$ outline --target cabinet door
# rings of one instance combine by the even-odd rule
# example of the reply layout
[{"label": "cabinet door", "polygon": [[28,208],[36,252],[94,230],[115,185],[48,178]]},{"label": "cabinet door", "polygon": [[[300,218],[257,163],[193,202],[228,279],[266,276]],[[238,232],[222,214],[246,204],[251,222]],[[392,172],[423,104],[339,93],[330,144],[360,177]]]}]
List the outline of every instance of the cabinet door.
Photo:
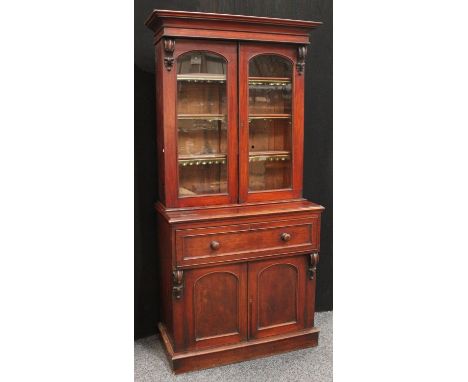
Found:
[{"label": "cabinet door", "polygon": [[166,184],[166,205],[174,207],[195,206],[215,204],[224,204],[237,202],[238,184],[237,144],[238,140],[237,67],[237,47],[235,43],[176,39],[173,53],[174,65],[172,69],[163,71],[166,78],[163,88],[164,108],[165,159],[167,163]]},{"label": "cabinet door", "polygon": [[249,264],[249,280],[250,338],[258,338],[276,335],[305,328],[310,305],[314,301],[306,301],[306,295],[307,283],[312,283],[307,276],[307,269],[308,263],[305,255],[286,258],[255,262]]},{"label": "cabinet door", "polygon": [[235,264],[190,270],[185,272],[186,276],[184,297],[185,301],[185,326],[187,330],[187,345],[191,348],[201,348],[211,346],[231,344],[247,339],[247,264]]},{"label": "cabinet door", "polygon": [[239,60],[240,160],[239,196],[241,202],[296,198],[301,196],[303,160],[303,114],[304,74],[298,70],[297,63],[298,47],[285,45],[241,43]]}]

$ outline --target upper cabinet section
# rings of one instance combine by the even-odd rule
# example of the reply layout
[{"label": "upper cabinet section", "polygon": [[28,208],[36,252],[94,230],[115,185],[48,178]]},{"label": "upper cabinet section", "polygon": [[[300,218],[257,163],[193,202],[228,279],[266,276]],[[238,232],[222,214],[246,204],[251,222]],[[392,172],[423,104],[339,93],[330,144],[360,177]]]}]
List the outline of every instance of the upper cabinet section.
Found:
[{"label": "upper cabinet section", "polygon": [[157,145],[159,187],[159,199],[167,208],[179,208],[301,198],[302,186],[304,67],[310,30],[321,24],[316,22],[258,17],[155,10],[145,24],[154,31],[156,55],[155,71],[156,77]]}]

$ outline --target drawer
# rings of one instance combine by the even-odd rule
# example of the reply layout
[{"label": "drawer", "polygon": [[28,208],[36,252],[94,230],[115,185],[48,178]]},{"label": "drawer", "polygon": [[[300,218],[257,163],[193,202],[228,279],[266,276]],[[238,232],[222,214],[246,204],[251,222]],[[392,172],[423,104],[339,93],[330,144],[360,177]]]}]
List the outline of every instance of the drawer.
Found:
[{"label": "drawer", "polygon": [[177,262],[181,265],[205,264],[215,262],[230,261],[267,256],[310,251],[318,249],[319,243],[319,217],[312,217],[306,219],[224,226],[181,230],[176,230],[176,254]]}]

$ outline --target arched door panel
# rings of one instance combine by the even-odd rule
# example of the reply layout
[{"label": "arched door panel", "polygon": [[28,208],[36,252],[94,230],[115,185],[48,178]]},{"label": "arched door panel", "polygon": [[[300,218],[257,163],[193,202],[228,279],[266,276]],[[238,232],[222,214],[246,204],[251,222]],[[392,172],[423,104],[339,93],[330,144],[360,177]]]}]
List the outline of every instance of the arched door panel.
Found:
[{"label": "arched door panel", "polygon": [[173,41],[171,57],[167,57],[163,50],[161,59],[173,63],[167,68],[158,66],[164,92],[157,94],[156,99],[165,112],[158,116],[158,124],[163,125],[162,136],[158,137],[159,144],[164,143],[158,150],[159,157],[164,163],[160,165],[160,171],[165,179],[160,192],[166,207],[188,207],[235,203],[238,199],[238,145],[237,44],[230,42],[175,39],[167,41]]},{"label": "arched door panel", "polygon": [[258,338],[276,335],[305,328],[306,316],[305,303],[306,283],[311,281],[306,277],[307,261],[305,255],[286,258],[255,262],[249,264],[249,288],[250,318],[250,338]]},{"label": "arched door panel", "polygon": [[279,46],[270,44],[241,43],[239,61],[240,158],[239,198],[241,202],[250,202],[296,198],[301,196],[302,183],[303,129],[303,108],[304,75],[297,70],[297,46]]},{"label": "arched door panel", "polygon": [[247,264],[235,264],[230,265],[196,269],[186,271],[185,292],[182,300],[185,301],[185,318],[188,331],[186,340],[191,348],[200,348],[222,344],[237,343],[247,338]]}]

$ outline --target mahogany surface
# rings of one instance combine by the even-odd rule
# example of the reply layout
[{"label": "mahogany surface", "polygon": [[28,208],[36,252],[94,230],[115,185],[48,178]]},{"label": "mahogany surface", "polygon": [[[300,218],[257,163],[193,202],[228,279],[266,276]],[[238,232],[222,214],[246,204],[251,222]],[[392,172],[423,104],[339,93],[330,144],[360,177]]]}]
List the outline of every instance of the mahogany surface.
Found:
[{"label": "mahogany surface", "polygon": [[247,339],[247,263],[231,264],[212,267],[206,267],[187,271],[186,284],[186,296],[184,300],[187,323],[187,332],[185,349],[202,348],[217,345],[223,345],[240,342]]},{"label": "mahogany surface", "polygon": [[191,208],[177,209],[165,208],[160,202],[156,203],[155,208],[169,223],[195,223],[200,221],[213,220],[218,220],[234,218],[244,218],[265,216],[274,217],[286,212],[296,214],[311,213],[320,213],[324,211],[324,207],[303,199],[288,201],[274,201],[267,203],[249,203],[220,206],[213,206],[201,208]]},{"label": "mahogany surface", "polygon": [[[176,229],[176,255],[177,263],[183,266],[219,262],[224,262],[276,255],[284,255],[290,253],[318,251],[318,226],[320,221],[319,216],[315,215],[310,217],[300,219],[250,223],[233,225],[225,225],[213,227],[182,229]],[[290,235],[288,241],[283,240],[282,234]],[[216,247],[211,247],[214,242],[218,243]]]},{"label": "mahogany surface", "polygon": [[[165,69],[156,71],[157,107],[161,112],[156,113],[163,116],[157,120],[158,132],[157,136],[159,141],[157,147],[158,153],[160,178],[164,178],[162,182],[164,189],[160,189],[159,200],[169,207],[203,206],[211,204],[222,204],[235,203],[237,199],[238,182],[237,171],[237,160],[228,160],[228,194],[222,195],[209,195],[201,197],[190,197],[180,198],[178,194],[178,174],[176,116],[176,107],[177,75],[176,70],[166,70],[163,65],[159,65]],[[201,45],[206,50],[215,52],[227,60],[228,106],[228,155],[232,158],[237,157],[237,114],[237,46],[229,42],[190,40],[177,40],[173,54],[174,61],[181,55],[189,51],[200,49]],[[164,53],[163,44],[161,40],[156,46],[159,62],[164,62]]]},{"label": "mahogany surface", "polygon": [[296,256],[283,259],[275,259],[249,263],[249,301],[251,309],[251,316],[249,338],[260,338],[305,329],[306,325],[305,295],[306,288],[310,281],[307,277],[307,260],[305,256]]},{"label": "mahogany surface", "polygon": [[164,36],[215,39],[262,41],[283,42],[301,44],[309,44],[309,31],[323,24],[320,22],[249,16],[167,10],[154,10],[144,24],[155,32],[155,44]]},{"label": "mahogany surface", "polygon": [[[288,190],[277,190],[266,192],[248,192],[248,162],[246,159],[249,153],[248,118],[248,106],[247,102],[241,102],[239,106],[240,132],[239,148],[240,164],[239,188],[240,192],[239,198],[241,202],[250,202],[300,198],[302,195],[303,161],[303,121],[304,75],[300,75],[293,64],[294,71],[293,82],[293,103],[292,107],[293,125],[293,158],[292,163],[294,171],[293,172],[292,189]],[[294,64],[296,63],[297,49],[295,46],[272,44],[248,43],[240,43],[239,48],[239,95],[240,99],[248,99],[248,63],[251,58],[261,54],[275,54],[286,58]]]},{"label": "mahogany surface", "polygon": [[314,328],[268,337],[246,341],[231,345],[227,345],[215,347],[208,349],[180,352],[175,352],[173,348],[171,340],[164,325],[160,322],[158,327],[168,359],[173,369],[176,374],[228,364],[277,354],[309,347],[313,347],[318,345],[318,341],[319,329]]},{"label": "mahogany surface", "polygon": [[[322,23],[309,21],[191,12],[154,10],[145,24],[154,31],[156,63],[157,152],[159,171],[159,200],[155,205],[158,227],[161,310],[160,334],[173,370],[177,373],[205,368],[317,345],[319,330],[314,327],[316,273],[320,248],[320,224],[323,207],[302,198],[304,99],[304,67],[310,31]],[[248,70],[251,59],[261,56],[281,58],[281,65],[293,69],[289,77],[259,75]],[[202,54],[195,52],[208,52],[211,57],[221,57],[224,72],[214,71],[214,61],[202,63]],[[225,159],[226,176],[210,167],[189,167],[211,165],[220,157]],[[252,171],[249,162],[267,161],[264,175]],[[222,122],[226,124],[226,139],[217,141]],[[248,132],[252,118],[263,131]],[[255,97],[255,106],[249,110],[249,97]],[[181,187],[180,175],[189,174]],[[185,62],[190,70],[179,73]],[[253,181],[256,188],[249,187],[249,175]],[[289,165],[284,172],[281,160]],[[225,85],[226,99],[220,91]],[[269,180],[262,184],[257,178]]]}]

